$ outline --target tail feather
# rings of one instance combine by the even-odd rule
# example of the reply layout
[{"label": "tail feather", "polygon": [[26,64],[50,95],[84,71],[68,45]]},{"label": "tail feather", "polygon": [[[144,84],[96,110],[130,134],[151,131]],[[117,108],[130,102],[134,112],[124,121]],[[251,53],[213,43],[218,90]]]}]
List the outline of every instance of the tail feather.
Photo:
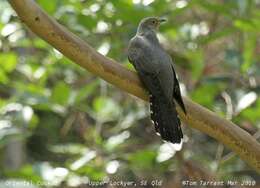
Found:
[{"label": "tail feather", "polygon": [[170,103],[169,103],[161,97],[155,98],[157,97],[151,96],[150,97],[150,102],[151,118],[154,122],[155,127],[155,131],[160,134],[163,140],[168,141],[174,143],[180,143],[182,138],[183,138],[183,134],[181,128],[181,123],[178,117],[177,111],[176,111],[174,102]]}]

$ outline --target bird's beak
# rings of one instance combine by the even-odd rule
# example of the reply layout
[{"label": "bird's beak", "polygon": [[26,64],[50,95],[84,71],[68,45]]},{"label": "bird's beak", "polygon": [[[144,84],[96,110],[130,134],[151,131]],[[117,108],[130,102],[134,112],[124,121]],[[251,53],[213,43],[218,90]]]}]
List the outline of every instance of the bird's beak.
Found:
[{"label": "bird's beak", "polygon": [[164,18],[159,18],[159,22],[160,24],[166,22],[168,20]]}]

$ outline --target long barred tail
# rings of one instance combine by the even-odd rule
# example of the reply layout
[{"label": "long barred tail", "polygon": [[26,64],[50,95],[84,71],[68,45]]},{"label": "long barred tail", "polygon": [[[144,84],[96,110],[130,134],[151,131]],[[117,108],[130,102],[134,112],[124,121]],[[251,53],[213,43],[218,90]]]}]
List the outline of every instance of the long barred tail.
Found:
[{"label": "long barred tail", "polygon": [[182,138],[183,138],[183,134],[181,128],[181,123],[178,117],[174,102],[170,103],[169,103],[161,97],[157,97],[157,98],[151,95],[150,96],[150,103],[151,119],[154,121],[155,131],[160,134],[163,140],[168,141],[174,143],[180,143]]}]

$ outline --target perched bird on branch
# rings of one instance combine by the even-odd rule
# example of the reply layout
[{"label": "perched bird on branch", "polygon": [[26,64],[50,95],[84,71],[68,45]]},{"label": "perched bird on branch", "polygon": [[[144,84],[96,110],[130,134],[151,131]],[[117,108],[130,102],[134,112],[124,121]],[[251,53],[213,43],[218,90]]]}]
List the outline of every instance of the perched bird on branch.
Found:
[{"label": "perched bird on branch", "polygon": [[161,23],[167,20],[155,17],[154,17],[143,18],[139,24],[136,35],[131,39],[128,50],[128,58],[135,68],[141,80],[149,93],[150,107],[151,119],[153,120],[156,132],[161,135],[162,139],[174,143],[181,143],[183,136],[181,128],[181,123],[177,113],[175,104],[173,99],[175,99],[185,113],[186,113],[185,107],[181,95],[179,84],[173,66],[171,58],[161,46],[157,37],[156,33]]}]

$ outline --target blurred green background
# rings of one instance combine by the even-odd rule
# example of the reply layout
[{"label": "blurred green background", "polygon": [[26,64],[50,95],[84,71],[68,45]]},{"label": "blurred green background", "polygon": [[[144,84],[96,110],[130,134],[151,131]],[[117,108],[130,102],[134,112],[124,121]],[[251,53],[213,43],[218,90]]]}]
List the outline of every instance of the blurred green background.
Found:
[{"label": "blurred green background", "polygon": [[[111,180],[134,181],[139,186],[147,181],[147,188],[153,184],[159,187],[183,187],[181,180],[236,180],[257,181],[258,175],[230,150],[215,140],[202,133],[184,125],[185,142],[181,151],[177,152],[168,144],[163,142],[155,133],[149,118],[148,105],[139,99],[133,97],[84,70],[70,61],[51,46],[36,36],[19,20],[7,1],[0,1],[0,187],[8,187],[6,180],[17,182],[30,181],[30,187],[38,187],[40,183],[62,187],[77,187],[82,185],[89,186],[88,181],[99,182]],[[41,7],[65,26],[90,44],[101,53],[118,61],[128,68],[133,69],[127,59],[127,46],[130,38],[134,36],[139,21],[146,16],[164,16],[169,21],[161,27],[159,37],[162,44],[169,53],[173,57],[183,93],[198,103],[217,113],[218,115],[233,121],[258,139],[260,135],[260,62],[260,0],[254,0],[177,0],[162,0],[158,1],[148,0],[96,0],[37,0]],[[110,183],[102,187],[114,187]]]}]

